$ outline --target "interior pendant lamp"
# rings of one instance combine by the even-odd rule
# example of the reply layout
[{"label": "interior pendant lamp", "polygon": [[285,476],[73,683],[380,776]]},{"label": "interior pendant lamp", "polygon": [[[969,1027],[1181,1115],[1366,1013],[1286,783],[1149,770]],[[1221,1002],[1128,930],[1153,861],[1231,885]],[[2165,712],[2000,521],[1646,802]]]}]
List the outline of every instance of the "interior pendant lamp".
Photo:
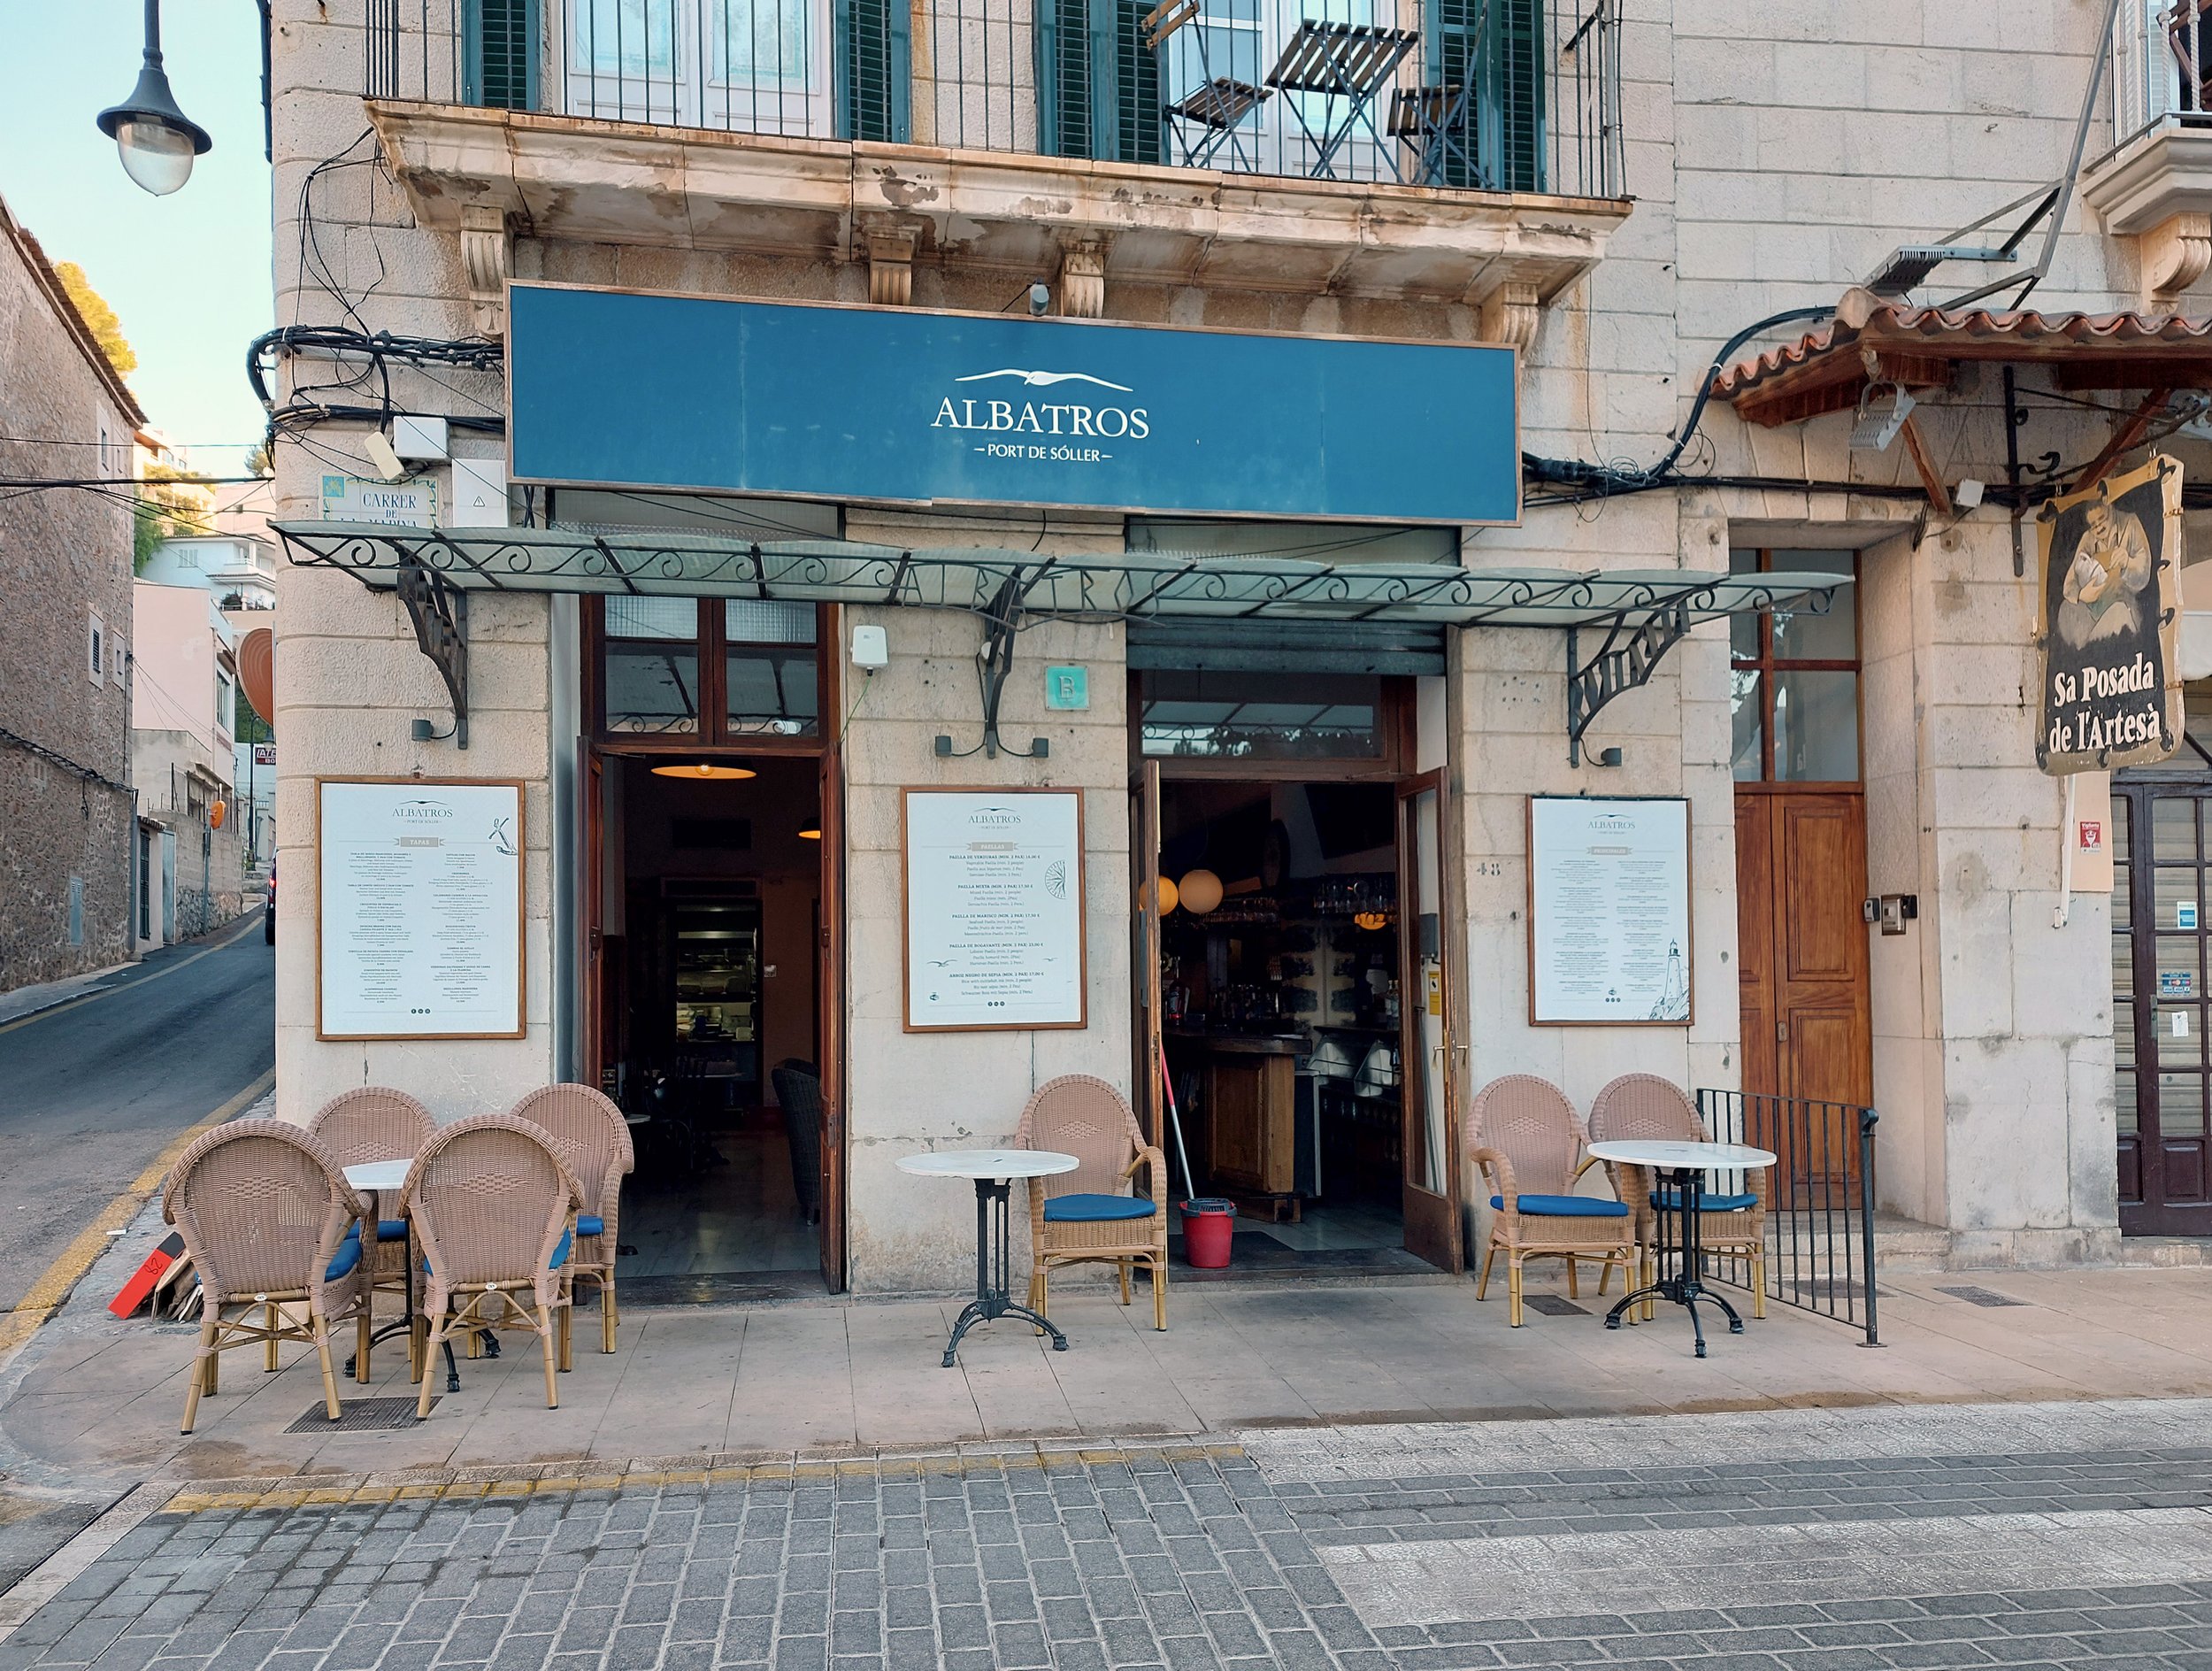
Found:
[{"label": "interior pendant lamp", "polygon": [[101,112],[96,120],[100,130],[116,142],[123,168],[134,181],[153,196],[166,196],[176,191],[188,181],[196,158],[212,148],[209,134],[184,115],[176,104],[164,69],[160,41],[159,0],[145,0],[143,64],[134,89],[125,103]]},{"label": "interior pendant lamp", "polygon": [[742,766],[702,761],[697,763],[657,765],[649,768],[654,775],[699,782],[733,782],[751,779],[757,776],[757,772]]},{"label": "interior pendant lamp", "polygon": [[1219,877],[1210,870],[1200,868],[1187,873],[1181,880],[1179,889],[1179,902],[1184,909],[1194,915],[1203,916],[1210,913],[1221,904],[1225,890]]}]

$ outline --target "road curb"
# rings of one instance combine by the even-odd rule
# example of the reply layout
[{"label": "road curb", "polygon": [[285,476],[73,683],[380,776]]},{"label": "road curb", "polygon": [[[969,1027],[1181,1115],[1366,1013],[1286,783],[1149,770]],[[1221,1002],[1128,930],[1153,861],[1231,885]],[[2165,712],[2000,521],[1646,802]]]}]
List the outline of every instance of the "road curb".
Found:
[{"label": "road curb", "polygon": [[160,1508],[175,1491],[172,1484],[150,1482],[137,1486],[112,1502],[105,1511],[0,1597],[0,1644],[122,1538]]}]

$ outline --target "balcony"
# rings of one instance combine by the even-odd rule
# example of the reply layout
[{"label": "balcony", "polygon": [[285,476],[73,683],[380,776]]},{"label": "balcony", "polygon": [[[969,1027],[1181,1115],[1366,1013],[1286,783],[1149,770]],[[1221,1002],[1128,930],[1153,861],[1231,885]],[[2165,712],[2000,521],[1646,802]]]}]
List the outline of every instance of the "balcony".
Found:
[{"label": "balcony", "polygon": [[1593,265],[1628,207],[1624,180],[1617,0],[369,0],[363,89],[387,154],[424,223],[463,232],[482,327],[495,328],[496,274],[510,234],[869,264],[873,300],[905,304],[917,263],[1058,280],[1060,312],[1096,317],[1110,283],[1475,304],[1491,336],[1526,342],[1540,305]]},{"label": "balcony", "polygon": [[2138,240],[2145,311],[2171,312],[2184,291],[2212,267],[2212,0],[2123,0],[2116,17],[2112,50],[2115,149],[2085,170],[2081,188],[2085,202],[2102,217],[2106,232]]}]

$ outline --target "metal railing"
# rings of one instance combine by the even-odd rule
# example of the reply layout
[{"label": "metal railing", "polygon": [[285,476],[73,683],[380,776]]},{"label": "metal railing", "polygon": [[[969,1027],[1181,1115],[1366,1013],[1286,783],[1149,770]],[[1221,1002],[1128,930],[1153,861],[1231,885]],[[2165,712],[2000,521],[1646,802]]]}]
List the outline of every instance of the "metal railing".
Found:
[{"label": "metal railing", "polygon": [[[1701,1115],[1714,1141],[1745,1144],[1775,1152],[1767,1219],[1764,1286],[1768,1298],[1860,1328],[1868,1345],[1878,1344],[1875,1274],[1875,1111],[1857,1105],[1708,1089],[1696,1094]],[[1747,1290],[1754,1281],[1749,1259],[1709,1253],[1709,1275]],[[1732,1180],[1724,1188],[1747,1187]]]},{"label": "metal railing", "polygon": [[2212,0],[2120,0],[2115,16],[2112,48],[2115,144],[2165,123],[2212,123],[2212,65],[2205,56],[2212,48]]},{"label": "metal railing", "polygon": [[860,139],[1271,174],[1605,197],[1625,195],[1618,0],[365,0],[363,90],[369,96],[497,106],[625,121],[800,137]]}]

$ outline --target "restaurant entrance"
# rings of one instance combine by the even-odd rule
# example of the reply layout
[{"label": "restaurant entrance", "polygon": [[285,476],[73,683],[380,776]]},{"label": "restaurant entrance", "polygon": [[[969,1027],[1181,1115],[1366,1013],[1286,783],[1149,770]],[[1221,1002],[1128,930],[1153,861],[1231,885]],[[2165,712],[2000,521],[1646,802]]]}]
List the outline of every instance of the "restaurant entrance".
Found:
[{"label": "restaurant entrance", "polygon": [[583,1033],[586,1075],[616,1100],[631,1123],[637,1167],[625,1184],[619,1230],[625,1297],[668,1301],[755,1297],[842,1287],[841,997],[837,922],[839,778],[836,751],[820,739],[826,628],[815,606],[613,597],[587,612],[586,685],[592,734],[584,745]]},{"label": "restaurant entrance", "polygon": [[1138,1044],[1145,1117],[1166,1148],[1178,1186],[1237,1203],[1234,1267],[1249,1274],[1463,1268],[1459,1224],[1441,849],[1441,772],[1412,774],[1410,681],[1358,674],[1161,672],[1135,677]]}]

